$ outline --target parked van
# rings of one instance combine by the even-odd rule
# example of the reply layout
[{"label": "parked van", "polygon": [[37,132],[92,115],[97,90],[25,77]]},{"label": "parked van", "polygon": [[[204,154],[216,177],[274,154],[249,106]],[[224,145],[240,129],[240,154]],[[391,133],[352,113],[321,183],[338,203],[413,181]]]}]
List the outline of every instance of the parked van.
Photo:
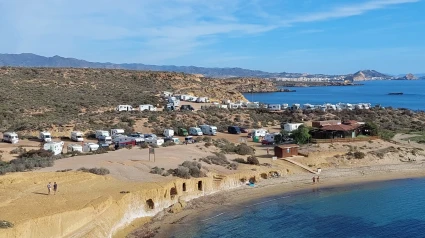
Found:
[{"label": "parked van", "polygon": [[102,135],[97,138],[98,139],[98,143],[104,145],[106,148],[106,145],[110,146],[108,145],[112,144],[112,137],[110,136],[106,136]]},{"label": "parked van", "polygon": [[172,129],[165,129],[163,133],[164,136],[167,137],[173,137],[174,135],[174,130]]},{"label": "parked van", "polygon": [[123,135],[125,133],[124,129],[111,129],[111,131],[110,135],[113,137],[115,137],[119,135]]},{"label": "parked van", "polygon": [[240,134],[241,132],[239,127],[237,126],[229,126],[228,129],[228,133],[231,134]]},{"label": "parked van", "polygon": [[99,146],[99,144],[93,143],[84,143],[83,148],[82,147],[83,152],[90,152],[98,150]]},{"label": "parked van", "polygon": [[178,135],[181,136],[188,136],[188,131],[184,128],[179,128],[178,131]]},{"label": "parked van", "polygon": [[280,111],[281,109],[281,105],[279,104],[269,104],[267,108],[269,109],[267,110],[274,111]]},{"label": "parked van", "polygon": [[115,110],[119,112],[124,111],[132,111],[134,110],[132,106],[130,105],[118,105]]},{"label": "parked van", "polygon": [[144,104],[146,105],[139,105],[139,110],[142,111],[157,111],[157,108],[152,105],[148,104]]},{"label": "parked van", "polygon": [[49,132],[43,131],[44,132],[40,132],[39,137],[39,139],[43,142],[50,142],[52,141],[51,134]]},{"label": "parked van", "polygon": [[5,132],[4,134],[3,132],[3,137],[2,141],[4,142],[8,142],[14,144],[19,142],[19,139],[17,133],[13,132]]},{"label": "parked van", "polygon": [[200,125],[199,127],[204,135],[216,135],[217,133],[217,127],[208,125]]},{"label": "parked van", "polygon": [[72,131],[71,134],[71,140],[74,141],[78,142],[82,142],[84,141],[83,137],[83,133],[79,131]]},{"label": "parked van", "polygon": [[252,135],[252,136],[257,137],[265,137],[267,133],[267,130],[265,129],[255,129],[251,131]]},{"label": "parked van", "polygon": [[263,144],[273,144],[275,141],[275,137],[278,135],[280,135],[280,133],[270,133],[266,134],[262,143]]},{"label": "parked van", "polygon": [[62,153],[63,147],[64,146],[64,142],[60,141],[62,142],[49,142],[44,144],[43,149],[46,150],[53,152],[54,155],[58,155]]},{"label": "parked van", "polygon": [[122,135],[120,135],[113,138],[113,143],[118,144],[121,146],[130,145],[136,146],[136,138],[131,137]]},{"label": "parked van", "polygon": [[190,128],[189,129],[189,134],[192,135],[198,136],[202,136],[203,134],[201,129],[197,127],[192,127]]},{"label": "parked van", "polygon": [[68,153],[73,152],[82,152],[83,150],[82,151],[82,146],[77,144],[69,144],[67,147],[67,151]]},{"label": "parked van", "polygon": [[96,130],[95,133],[95,138],[98,139],[100,138],[98,137],[109,137],[110,135],[108,131],[102,130]]}]

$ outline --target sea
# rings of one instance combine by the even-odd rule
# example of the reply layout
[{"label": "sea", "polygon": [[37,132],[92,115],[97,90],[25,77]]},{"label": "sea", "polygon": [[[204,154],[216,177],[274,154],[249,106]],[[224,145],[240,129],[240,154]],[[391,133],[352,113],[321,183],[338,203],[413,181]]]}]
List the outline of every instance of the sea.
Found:
[{"label": "sea", "polygon": [[228,238],[239,237],[309,237],[318,238],[339,237],[362,238],[371,237],[394,238],[404,238],[425,237],[425,178],[415,178],[380,182],[375,182],[341,187],[325,188],[314,188],[301,192],[276,196],[253,201],[247,204],[227,206],[204,217],[202,214],[196,222],[189,224],[180,224],[177,229],[173,231],[170,237]]},{"label": "sea", "polygon": [[[296,92],[251,93],[245,93],[244,96],[250,101],[268,104],[282,104],[286,103],[290,105],[295,103],[304,104],[309,103],[315,105],[321,105],[325,103],[330,103],[334,104],[339,103],[370,103],[373,105],[380,105],[384,107],[403,108],[407,108],[413,110],[420,110],[425,111],[425,80],[382,80],[377,81],[366,81],[357,83],[365,85],[353,86],[335,86],[313,87],[295,87],[287,88],[296,90]],[[388,95],[388,93],[402,92],[404,95]]]}]

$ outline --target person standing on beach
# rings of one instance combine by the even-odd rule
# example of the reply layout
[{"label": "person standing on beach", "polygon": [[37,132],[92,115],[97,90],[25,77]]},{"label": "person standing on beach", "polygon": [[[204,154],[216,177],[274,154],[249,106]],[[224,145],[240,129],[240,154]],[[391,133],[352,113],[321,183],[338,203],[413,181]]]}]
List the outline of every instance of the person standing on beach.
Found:
[{"label": "person standing on beach", "polygon": [[58,186],[56,182],[54,182],[53,188],[54,192],[54,196],[56,194]]},{"label": "person standing on beach", "polygon": [[319,176],[317,176],[317,183],[319,183]]},{"label": "person standing on beach", "polygon": [[313,181],[313,185],[316,181],[316,178],[314,177],[312,179]]},{"label": "person standing on beach", "polygon": [[51,191],[51,182],[49,182],[47,186],[48,190],[48,195],[50,195]]}]

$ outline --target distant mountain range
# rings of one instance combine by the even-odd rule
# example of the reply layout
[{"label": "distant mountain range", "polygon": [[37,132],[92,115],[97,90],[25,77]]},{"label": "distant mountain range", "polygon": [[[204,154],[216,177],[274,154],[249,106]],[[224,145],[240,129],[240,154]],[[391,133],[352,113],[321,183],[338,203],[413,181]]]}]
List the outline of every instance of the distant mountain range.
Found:
[{"label": "distant mountain range", "polygon": [[374,70],[364,70],[356,72],[355,74],[341,75],[309,74],[280,72],[282,73],[273,73],[257,70],[252,70],[240,68],[211,68],[191,66],[157,65],[149,65],[137,63],[126,63],[122,64],[93,62],[72,58],[67,58],[59,56],[46,57],[30,53],[24,53],[20,54],[0,54],[0,66],[31,67],[61,67],[66,68],[70,67],[77,68],[94,68],[117,69],[140,70],[163,71],[180,72],[192,74],[201,74],[207,77],[225,78],[236,77],[253,77],[266,78],[289,79],[297,80],[298,79],[308,80],[313,78],[318,79],[346,80],[358,81],[384,79],[401,79],[406,76],[392,76],[380,73]]}]

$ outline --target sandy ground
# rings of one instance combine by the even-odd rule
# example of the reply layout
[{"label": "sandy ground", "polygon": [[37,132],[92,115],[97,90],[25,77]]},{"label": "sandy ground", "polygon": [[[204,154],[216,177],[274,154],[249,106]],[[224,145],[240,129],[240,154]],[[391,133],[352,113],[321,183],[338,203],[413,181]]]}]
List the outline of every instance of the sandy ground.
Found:
[{"label": "sandy ground", "polygon": [[[18,224],[31,220],[77,210],[92,208],[99,210],[98,206],[106,202],[119,201],[123,196],[119,191],[136,191],[150,188],[154,189],[162,184],[173,182],[176,178],[157,175],[149,173],[150,169],[156,166],[167,169],[176,167],[184,161],[198,159],[218,151],[215,147],[206,148],[203,143],[188,145],[180,145],[156,148],[156,161],[149,161],[148,150],[136,148],[130,149],[123,149],[105,154],[77,156],[56,161],[54,166],[31,172],[9,174],[0,177],[0,218]],[[337,184],[360,182],[379,179],[390,179],[425,175],[424,164],[425,159],[424,152],[412,144],[407,145],[399,143],[395,144],[379,140],[371,142],[343,143],[312,145],[299,149],[309,157],[294,157],[293,159],[313,169],[322,168],[321,183],[314,186],[333,186]],[[267,155],[267,147],[248,141],[255,149],[261,163],[270,163],[270,170],[275,168],[287,171],[283,178],[262,180],[257,188],[248,188],[238,189],[231,193],[226,190],[226,200],[220,203],[230,204],[247,199],[254,199],[288,191],[311,188],[311,175],[304,170],[283,160],[272,161],[272,155]],[[246,165],[240,165],[236,171],[226,169],[220,166],[204,164],[206,170],[215,174],[228,175],[235,173],[247,173],[260,167]],[[65,169],[77,169],[81,167],[104,167],[110,169],[111,175],[101,176],[80,172],[54,172]],[[179,216],[200,211],[195,209],[185,211],[158,223],[163,224],[163,228],[172,228],[172,219],[179,219]],[[47,191],[46,186],[48,182],[59,182],[59,191],[57,195],[46,196]],[[349,159],[346,154],[354,150],[365,152],[365,159]],[[237,143],[241,135],[230,135],[226,133],[219,133],[215,138],[226,138]],[[21,144],[36,146],[37,142],[30,142],[22,141]],[[11,148],[16,145],[0,143],[5,148]],[[213,206],[215,198],[204,198]],[[416,159],[410,162],[401,162],[408,157]],[[244,156],[234,155],[226,155],[230,159]],[[206,210],[214,212],[215,208],[208,205]],[[381,157],[374,154],[381,153]]]}]

